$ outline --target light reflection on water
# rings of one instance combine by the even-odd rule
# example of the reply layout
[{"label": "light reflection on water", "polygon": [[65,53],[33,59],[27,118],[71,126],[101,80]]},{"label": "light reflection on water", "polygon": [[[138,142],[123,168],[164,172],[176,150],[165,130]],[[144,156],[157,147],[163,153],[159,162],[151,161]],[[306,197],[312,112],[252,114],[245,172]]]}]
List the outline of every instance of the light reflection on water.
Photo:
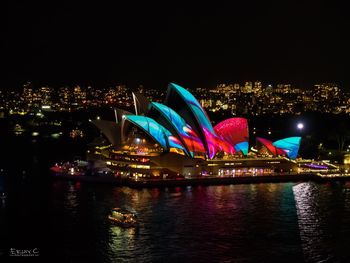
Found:
[{"label": "light reflection on water", "polygon": [[[48,208],[44,215],[47,226],[43,240],[50,245],[48,250],[58,262],[84,262],[88,259],[95,262],[172,262],[180,260],[186,262],[335,262],[344,260],[350,241],[350,185],[321,185],[313,183],[304,183],[296,185],[291,183],[214,186],[204,186],[173,188],[132,189],[127,187],[116,187],[105,185],[80,184],[53,180],[48,196]],[[111,224],[106,217],[112,207],[121,207],[129,209],[137,214],[139,221],[139,227],[125,229]]]},{"label": "light reflection on water", "polygon": [[138,229],[136,228],[122,228],[118,226],[115,226],[111,225],[109,235],[110,239],[108,243],[108,253],[111,259],[116,259],[123,258],[127,259],[132,254],[135,249],[136,237]]},{"label": "light reflection on water", "polygon": [[[165,258],[170,261],[187,258],[192,261],[201,261],[220,258],[220,261],[228,261],[243,262],[255,259],[266,259],[272,256],[265,252],[271,246],[278,247],[285,236],[290,237],[285,242],[286,247],[291,249],[276,249],[281,256],[289,253],[293,259],[298,259],[299,242],[291,243],[298,238],[295,209],[285,210],[284,206],[295,206],[290,184],[284,184],[268,185],[245,185],[227,186],[170,188],[160,189],[156,188],[136,190],[125,187],[102,188],[95,191],[97,206],[96,220],[101,222],[94,226],[97,234],[103,236],[97,244],[100,255],[104,261],[111,262],[121,260],[136,262],[144,262],[163,261]],[[106,215],[111,207],[123,207],[136,212],[140,222],[139,227],[134,229],[125,229],[111,225],[106,220]],[[82,191],[88,190],[92,186],[86,186]],[[282,193],[287,191],[286,196]],[[271,218],[273,216],[281,219]],[[82,200],[81,196],[78,200]]]},{"label": "light reflection on water", "polygon": [[69,210],[70,212],[70,213],[74,214],[77,213],[78,200],[77,199],[77,189],[76,189],[74,184],[72,183],[71,182],[68,186],[68,188],[65,197],[66,199],[64,205],[65,209]]},{"label": "light reflection on water", "polygon": [[296,203],[301,241],[305,262],[345,262],[347,249],[343,246],[348,246],[350,239],[348,234],[350,233],[350,211],[349,207],[350,199],[350,190],[347,185],[333,184],[327,184],[321,185],[309,182],[299,184],[293,187],[294,194]]}]

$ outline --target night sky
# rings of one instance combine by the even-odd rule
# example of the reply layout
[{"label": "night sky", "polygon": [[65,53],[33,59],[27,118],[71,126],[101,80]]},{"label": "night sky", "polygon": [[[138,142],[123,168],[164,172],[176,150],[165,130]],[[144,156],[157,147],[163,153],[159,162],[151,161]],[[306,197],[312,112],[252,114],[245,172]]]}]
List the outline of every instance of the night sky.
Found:
[{"label": "night sky", "polygon": [[336,1],[230,1],[235,4],[225,5],[212,1],[213,5],[202,3],[195,5],[183,4],[176,1],[163,1],[163,6],[150,1],[125,1],[133,4],[110,4],[95,0],[93,3],[73,1],[47,1],[39,3],[35,1],[12,1],[7,2],[6,11],[6,20],[4,58],[2,62],[5,67],[5,78],[1,78],[0,88],[10,89],[19,88],[26,80],[37,84],[54,86],[82,84],[100,87],[122,83],[129,85],[143,84],[147,87],[164,87],[168,81],[175,82],[186,87],[204,87],[227,81],[241,82],[256,79],[271,83],[292,83],[305,88],[318,82],[336,82],[343,88],[349,90],[350,84],[349,64],[350,58],[349,16],[347,7]]}]

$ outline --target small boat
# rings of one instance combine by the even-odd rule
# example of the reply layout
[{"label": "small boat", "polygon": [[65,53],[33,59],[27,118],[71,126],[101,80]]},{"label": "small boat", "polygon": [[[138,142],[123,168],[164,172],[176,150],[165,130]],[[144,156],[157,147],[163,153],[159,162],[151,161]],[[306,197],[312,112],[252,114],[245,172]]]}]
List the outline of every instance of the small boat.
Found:
[{"label": "small boat", "polygon": [[120,226],[125,227],[133,227],[137,226],[138,223],[137,218],[135,214],[127,210],[119,208],[113,208],[112,210],[111,208],[111,212],[108,216],[108,219],[113,223]]}]

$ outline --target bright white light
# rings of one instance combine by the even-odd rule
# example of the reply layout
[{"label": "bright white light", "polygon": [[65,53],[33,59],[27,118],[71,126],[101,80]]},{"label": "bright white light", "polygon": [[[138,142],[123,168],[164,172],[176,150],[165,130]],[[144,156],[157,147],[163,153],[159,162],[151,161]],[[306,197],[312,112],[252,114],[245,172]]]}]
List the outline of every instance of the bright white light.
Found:
[{"label": "bright white light", "polygon": [[302,123],[298,123],[297,126],[298,129],[301,130],[304,128],[304,124]]}]

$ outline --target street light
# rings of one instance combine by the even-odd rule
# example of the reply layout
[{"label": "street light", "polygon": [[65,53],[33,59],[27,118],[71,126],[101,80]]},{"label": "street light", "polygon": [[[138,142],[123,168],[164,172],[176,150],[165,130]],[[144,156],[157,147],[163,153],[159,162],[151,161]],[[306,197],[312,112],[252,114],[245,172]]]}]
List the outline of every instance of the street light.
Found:
[{"label": "street light", "polygon": [[304,127],[304,124],[300,122],[297,124],[297,128],[301,131]]}]

